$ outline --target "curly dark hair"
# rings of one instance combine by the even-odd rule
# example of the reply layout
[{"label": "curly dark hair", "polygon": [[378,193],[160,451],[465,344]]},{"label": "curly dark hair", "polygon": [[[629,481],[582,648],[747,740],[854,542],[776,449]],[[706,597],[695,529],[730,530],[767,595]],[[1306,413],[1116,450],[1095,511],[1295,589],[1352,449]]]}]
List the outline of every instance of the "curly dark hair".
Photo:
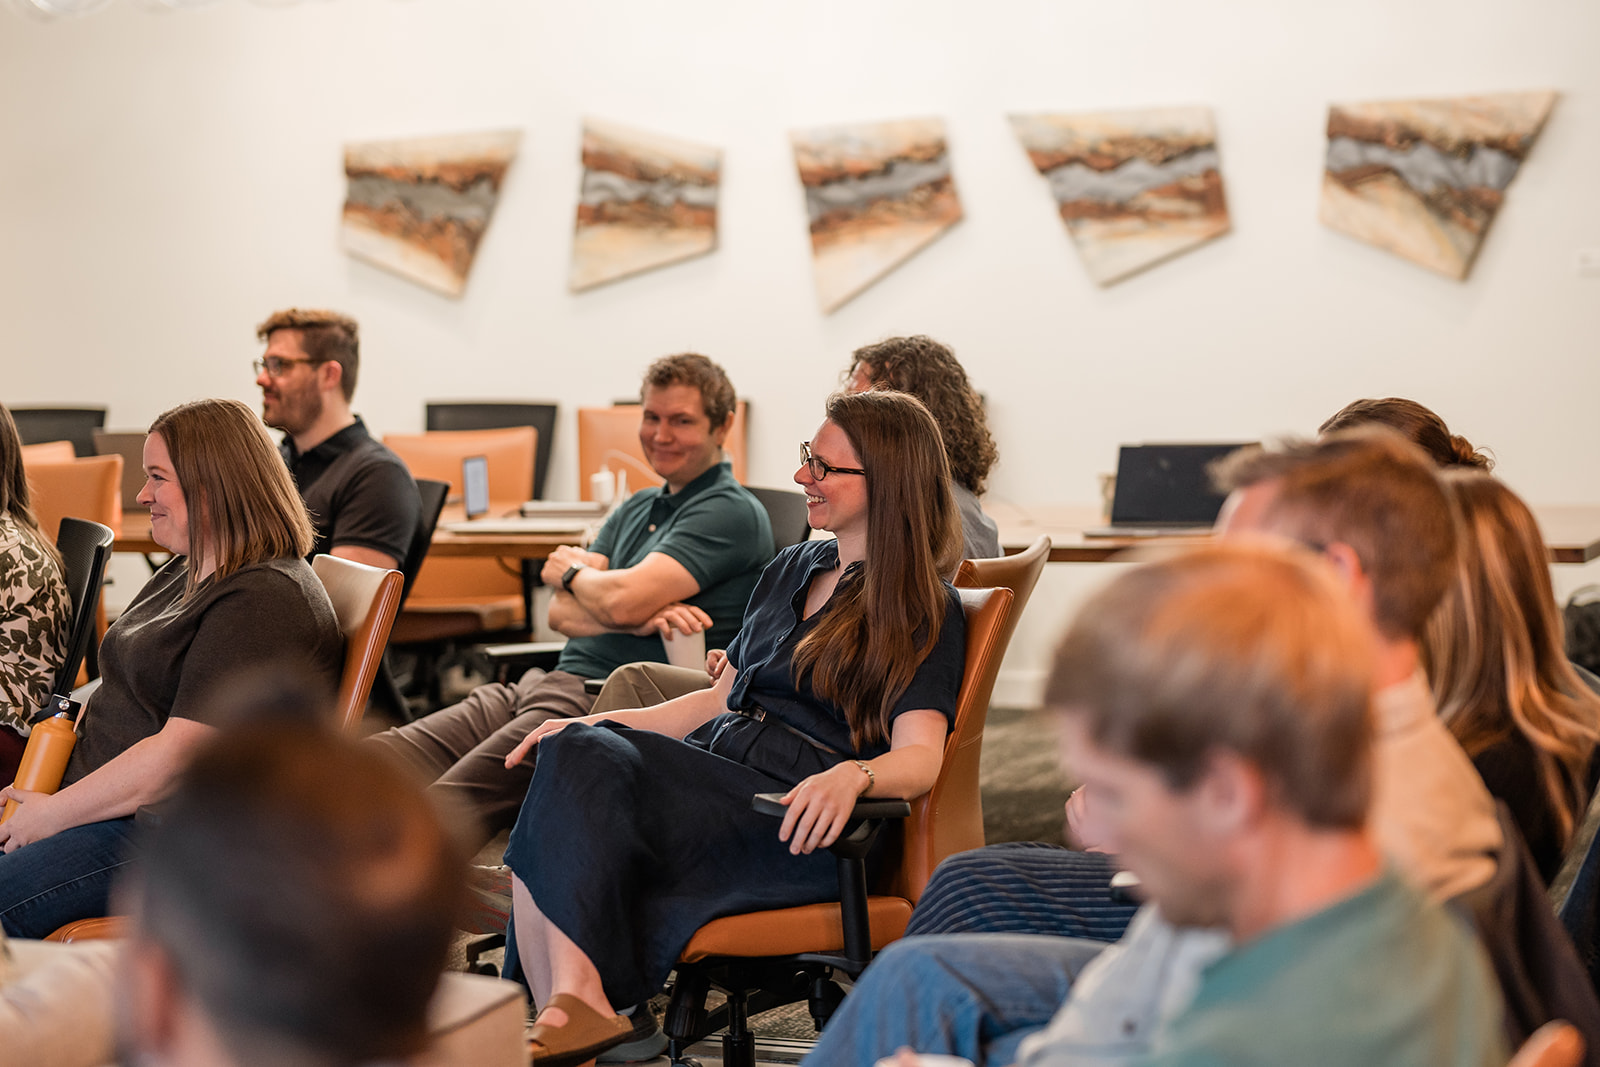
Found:
[{"label": "curly dark hair", "polygon": [[976,495],[982,495],[990,471],[998,459],[998,450],[988,428],[981,397],[973,387],[950,347],[924,335],[891,338],[856,349],[844,377],[847,383],[862,366],[873,388],[886,388],[909,393],[924,403],[938,424],[954,480]]}]

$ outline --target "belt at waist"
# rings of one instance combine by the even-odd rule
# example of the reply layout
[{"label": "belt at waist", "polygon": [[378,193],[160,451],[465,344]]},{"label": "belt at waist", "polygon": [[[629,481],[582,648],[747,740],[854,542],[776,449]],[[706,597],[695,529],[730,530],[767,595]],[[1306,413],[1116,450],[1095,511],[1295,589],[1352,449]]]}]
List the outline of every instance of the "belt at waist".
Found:
[{"label": "belt at waist", "polygon": [[768,713],[766,709],[759,706],[748,708],[729,708],[731,713],[760,722],[773,724],[801,739],[821,751],[834,755],[844,755],[836,749],[813,738],[804,732],[792,726],[777,716]]}]

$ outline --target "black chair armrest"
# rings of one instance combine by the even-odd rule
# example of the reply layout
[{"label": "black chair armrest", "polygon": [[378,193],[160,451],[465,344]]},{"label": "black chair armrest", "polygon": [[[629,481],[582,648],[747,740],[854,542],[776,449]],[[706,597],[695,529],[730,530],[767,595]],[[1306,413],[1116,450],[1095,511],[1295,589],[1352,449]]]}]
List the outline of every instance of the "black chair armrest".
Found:
[{"label": "black chair armrest", "polygon": [[606,679],[600,678],[586,678],[583,685],[584,693],[592,695],[598,695],[603,689]]},{"label": "black chair armrest", "polygon": [[537,667],[547,670],[554,670],[565,642],[528,642],[485,646],[481,651],[490,664],[490,676],[502,684],[514,684],[530,669]]},{"label": "black chair armrest", "polygon": [[[909,802],[901,799],[858,799],[851,815],[852,821],[866,819],[908,818],[911,813]],[[752,809],[758,813],[781,818],[789,809],[779,801],[784,794],[774,793],[764,793],[753,796]]]}]

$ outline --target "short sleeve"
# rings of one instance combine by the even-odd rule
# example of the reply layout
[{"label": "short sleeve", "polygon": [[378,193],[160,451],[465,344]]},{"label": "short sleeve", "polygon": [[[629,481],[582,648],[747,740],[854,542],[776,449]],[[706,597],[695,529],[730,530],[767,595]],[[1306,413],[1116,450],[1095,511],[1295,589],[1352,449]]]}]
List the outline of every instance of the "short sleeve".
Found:
[{"label": "short sleeve", "polygon": [[321,613],[309,600],[307,590],[287,574],[266,566],[239,573],[206,609],[184,658],[178,687],[169,715],[215,725],[223,684],[233,684],[241,677],[277,669],[324,680],[331,692],[339,667],[342,648],[330,608]]},{"label": "short sleeve", "polygon": [[354,474],[340,494],[341,498],[329,532],[330,547],[350,546],[366,548],[392,556],[398,563],[405,559],[420,522],[420,502],[414,480],[401,463],[384,461],[368,464]]},{"label": "short sleeve", "polygon": [[890,721],[907,711],[928,709],[940,711],[953,724],[965,668],[966,639],[964,611],[958,593],[946,585],[947,602],[945,615],[938,639],[915,673],[911,682],[890,713]]},{"label": "short sleeve", "polygon": [[668,555],[686,568],[703,592],[744,573],[758,571],[773,559],[774,548],[769,519],[759,503],[739,492],[704,494],[687,502],[660,539],[650,550]]}]

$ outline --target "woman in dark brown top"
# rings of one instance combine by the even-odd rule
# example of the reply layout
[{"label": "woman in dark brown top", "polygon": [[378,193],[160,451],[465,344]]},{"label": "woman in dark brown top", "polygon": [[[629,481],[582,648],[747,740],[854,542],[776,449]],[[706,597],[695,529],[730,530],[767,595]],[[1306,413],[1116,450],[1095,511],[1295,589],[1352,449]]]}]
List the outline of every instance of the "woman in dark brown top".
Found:
[{"label": "woman in dark brown top", "polygon": [[40,938],[69,921],[104,913],[111,877],[125,859],[135,810],[163,796],[195,747],[210,735],[214,688],[242,668],[269,663],[333,681],[341,661],[343,644],[325,591],[304,559],[313,539],[306,511],[264,427],[250,409],[237,401],[203,400],[171,409],[152,424],[143,454],[147,482],[138,499],[151,508],[152,537],[175,556],[147,584],[107,633],[101,649],[102,683],[87,704],[80,738],[60,790],[51,796],[6,788],[0,798],[18,800],[18,811],[0,829],[0,925],[12,936]]}]

